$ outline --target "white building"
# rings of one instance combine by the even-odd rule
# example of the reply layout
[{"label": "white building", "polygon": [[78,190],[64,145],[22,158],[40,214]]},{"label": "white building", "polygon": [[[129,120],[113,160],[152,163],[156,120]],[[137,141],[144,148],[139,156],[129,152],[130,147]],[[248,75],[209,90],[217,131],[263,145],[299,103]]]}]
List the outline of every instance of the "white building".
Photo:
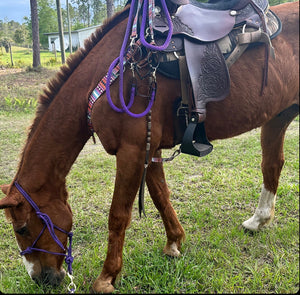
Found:
[{"label": "white building", "polygon": [[[89,27],[72,31],[71,30],[72,46],[74,48],[84,47],[84,41],[101,25],[97,25],[95,26]],[[54,49],[58,51],[60,51],[59,33],[58,32],[55,32],[51,33],[44,33],[44,35],[48,36],[48,45],[49,51],[54,51]],[[69,34],[68,32],[64,32],[64,36],[65,50],[68,49],[69,45]]]}]

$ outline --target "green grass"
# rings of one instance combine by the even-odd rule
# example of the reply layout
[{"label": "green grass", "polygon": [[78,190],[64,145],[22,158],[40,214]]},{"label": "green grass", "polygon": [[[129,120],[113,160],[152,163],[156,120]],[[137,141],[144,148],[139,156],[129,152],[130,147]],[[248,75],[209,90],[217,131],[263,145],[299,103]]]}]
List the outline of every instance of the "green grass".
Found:
[{"label": "green grass", "polygon": [[46,81],[56,73],[58,69],[50,68],[41,68],[37,71],[32,71],[25,69],[14,69],[0,70],[0,110],[13,111],[17,111],[19,110],[32,112],[35,108],[38,95],[46,85]]},{"label": "green grass", "polygon": [[[0,67],[13,68],[31,67],[33,60],[32,49],[28,48],[16,47],[18,46],[12,46],[12,50],[13,64],[12,66],[10,53],[6,53],[5,49],[0,50]],[[41,67],[59,67],[61,64],[61,53],[57,52],[56,58],[54,53],[47,50],[41,50],[40,55]],[[66,57],[70,54],[66,51]]]},{"label": "green grass", "polygon": [[[284,146],[286,158],[280,181],[274,221],[271,225],[254,234],[246,233],[241,229],[241,223],[253,215],[262,185],[260,138],[260,128],[231,139],[213,142],[214,151],[206,157],[198,158],[182,154],[172,162],[164,164],[167,181],[172,192],[171,199],[180,221],[185,230],[186,238],[182,248],[182,257],[176,259],[165,256],[162,252],[166,239],[162,221],[146,190],[145,198],[146,218],[139,219],[137,201],[134,205],[131,224],[127,231],[123,253],[124,265],[116,284],[116,293],[188,293],[193,294],[208,293],[295,293],[299,290],[299,116],[288,127]],[[100,273],[106,254],[108,232],[107,223],[115,176],[115,158],[106,154],[99,141],[94,145],[90,139],[83,149],[67,177],[67,183],[70,196],[69,200],[74,214],[74,236],[73,247],[75,259],[73,265],[77,293],[89,293],[92,283]],[[59,288],[42,288],[33,283],[27,274],[18,250],[11,225],[7,223],[3,211],[0,215],[0,291],[6,293],[67,293],[68,277]],[[26,130],[34,116],[33,111],[22,111],[21,107],[13,111],[9,110],[0,110],[0,183],[9,183],[15,174],[19,159],[19,155],[26,138]],[[172,155],[173,150],[165,150],[162,155],[167,156]]]}]

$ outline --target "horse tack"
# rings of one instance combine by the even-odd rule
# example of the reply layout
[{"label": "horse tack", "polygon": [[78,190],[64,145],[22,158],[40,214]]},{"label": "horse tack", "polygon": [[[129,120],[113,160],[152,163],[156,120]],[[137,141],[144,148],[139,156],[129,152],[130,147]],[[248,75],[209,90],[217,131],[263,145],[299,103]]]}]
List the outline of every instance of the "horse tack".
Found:
[{"label": "horse tack", "polygon": [[[66,179],[69,170],[63,166],[71,167],[90,136],[86,122],[86,99],[90,92],[91,83],[97,84],[95,72],[103,77],[111,61],[118,52],[113,45],[121,45],[120,32],[124,32],[128,15],[128,8],[103,27],[103,31],[92,40],[83,55],[86,60],[76,58],[69,61],[70,68],[74,71],[60,72],[64,79],[41,98],[41,104],[26,142],[15,178],[31,192],[41,209],[46,207],[52,220],[63,228],[68,214],[72,215],[68,205]],[[298,46],[299,26],[298,3],[291,3],[273,8],[284,21],[285,30],[273,43],[278,50],[277,61],[271,61],[269,86],[263,96],[267,101],[259,97],[259,82],[255,77],[260,75],[260,70],[254,67],[260,63],[253,58],[259,49],[251,48],[236,66],[230,70],[233,81],[229,98],[209,105],[206,128],[211,140],[229,138],[261,126],[261,136],[263,187],[257,209],[252,217],[243,223],[244,227],[252,231],[258,230],[272,219],[280,174],[284,161],[283,145],[286,128],[299,112],[299,55]],[[110,154],[116,156],[117,167],[115,184],[108,221],[109,235],[105,260],[100,274],[93,286],[94,292],[112,292],[117,276],[121,271],[123,260],[122,253],[125,231],[130,222],[133,205],[142,175],[145,129],[126,116],[120,116],[109,108],[106,102],[102,100],[94,107],[93,124],[104,149]],[[161,157],[161,149],[174,147],[174,121],[179,121],[175,113],[168,108],[180,98],[181,90],[178,81],[172,80],[161,75],[157,75],[158,90],[155,104],[152,110],[152,117],[155,118],[152,131],[150,156]],[[170,194],[164,174],[163,165],[159,163],[151,163],[148,168],[147,183],[150,195],[161,215],[166,232],[167,242],[163,253],[172,256],[179,256],[181,244],[184,239],[184,231],[170,202]],[[8,210],[14,226],[27,221],[28,233],[40,232],[41,225],[34,221],[38,220],[35,211],[30,208],[13,184],[1,187],[6,196],[0,202],[0,208]],[[47,283],[53,284],[58,281],[44,276],[48,267],[56,280],[61,278],[63,260],[61,256],[36,252],[25,257],[36,266],[30,275],[33,279],[40,279]],[[36,236],[22,236],[15,230],[15,236],[20,248],[24,250],[33,243]],[[41,237],[40,244],[42,248],[52,250],[57,248],[56,243],[46,238],[47,233]],[[241,76],[241,68],[252,68],[255,74],[248,72],[247,80]],[[76,112],[65,104],[66,93],[68,93],[68,102],[76,107]],[[63,243],[67,243],[67,235],[56,232]],[[144,107],[144,102],[137,102],[138,109]],[[234,118],[228,120],[228,112],[234,113]],[[183,133],[176,135],[179,145]],[[68,230],[72,225],[72,218],[68,218]],[[130,72],[126,71],[126,78],[130,78]],[[59,205],[52,200],[59,199]],[[103,67],[97,67],[100,61]],[[48,132],[40,133],[46,128]],[[50,241],[49,248],[45,245]]]},{"label": "horse tack", "polygon": [[[71,281],[68,286],[68,290],[70,294],[74,294],[76,290],[76,286],[73,280],[73,274],[72,265],[74,258],[72,255],[72,240],[73,234],[72,232],[68,232],[59,227],[54,225],[50,217],[46,214],[41,212],[39,208],[36,204],[28,194],[16,180],[14,184],[17,189],[33,208],[40,219],[41,219],[44,226],[40,233],[35,240],[32,245],[28,247],[24,250],[20,252],[21,257],[26,254],[30,254],[36,251],[50,254],[54,255],[65,256],[65,261],[67,265],[67,274]],[[47,228],[52,238],[55,242],[62,250],[65,253],[54,252],[34,247],[44,232],[46,228]],[[64,247],[61,242],[56,235],[54,229],[60,231],[68,236],[69,242],[69,247]]]},{"label": "horse tack", "polygon": [[[178,62],[178,66],[174,65],[174,58],[170,62],[167,58],[162,58],[158,71],[172,78],[180,78],[182,86],[182,99],[184,105],[189,105],[189,121],[181,148],[182,152],[197,156],[204,156],[212,151],[212,146],[207,139],[204,126],[197,128],[204,133],[200,136],[195,135],[197,123],[204,125],[206,114],[206,104],[211,101],[219,101],[228,96],[230,89],[229,67],[238,59],[251,43],[264,43],[266,47],[264,70],[264,74],[261,93],[266,83],[268,66],[268,48],[274,58],[274,51],[269,37],[275,34],[272,27],[280,28],[280,21],[277,17],[268,11],[268,0],[246,0],[244,1],[231,1],[232,5],[223,9],[211,9],[211,3],[205,3],[180,5],[172,19],[174,28],[173,37],[169,46],[165,51],[165,55],[169,56],[175,52],[180,56],[179,60],[187,60],[183,62]],[[159,13],[154,21],[154,26],[157,33],[156,37],[159,43],[161,38],[168,29],[164,15]],[[219,48],[220,44],[227,49],[225,61],[225,53],[222,54]],[[187,88],[185,84],[191,84],[192,92]],[[231,44],[236,37],[237,41]],[[168,66],[173,67],[168,71]],[[185,71],[184,75],[178,74]],[[185,78],[186,72],[189,78]],[[269,21],[270,17],[274,21]],[[176,71],[174,76],[174,66]],[[199,143],[199,139],[204,140]]]},{"label": "horse tack", "polygon": [[[146,49],[153,54],[153,50],[167,52],[159,56],[159,61],[154,67],[148,59],[148,63],[152,69],[153,80],[156,80],[155,73],[161,64],[167,64],[171,61],[164,62],[168,52],[180,52],[180,58],[179,69],[182,88],[182,96],[183,104],[189,105],[189,112],[185,114],[189,119],[180,149],[184,153],[202,157],[212,152],[213,146],[207,139],[204,123],[206,116],[206,104],[211,101],[219,101],[227,97],[230,91],[230,78],[228,69],[246,49],[250,43],[262,41],[272,49],[271,43],[267,30],[264,13],[267,13],[268,0],[246,0],[234,2],[230,10],[201,8],[188,3],[181,4],[171,19],[166,4],[162,2],[163,10],[154,8],[154,0],[149,3],[149,12],[148,16],[150,36],[150,44],[145,39],[144,34],[146,27],[147,2],[140,0],[135,9],[135,0],[131,4],[129,18],[120,54],[111,65],[106,76],[101,80],[89,97],[88,110],[88,124],[93,135],[93,129],[91,119],[91,111],[96,100],[106,91],[108,100],[112,108],[118,112],[125,112],[135,118],[146,115],[151,109],[155,95],[155,87],[147,108],[140,114],[133,114],[129,110],[134,100],[135,86],[132,87],[130,100],[127,106],[124,101],[123,94],[123,68],[134,55],[138,48]],[[242,33],[229,57],[227,63],[219,47],[218,42],[229,34],[234,27],[239,27],[244,25]],[[119,96],[122,108],[118,108],[113,104],[110,94],[110,86],[120,75]],[[143,204],[143,189],[145,177],[143,176],[139,196],[139,204]],[[258,30],[254,32],[244,32],[246,26],[254,27]],[[125,50],[129,36],[131,22],[132,22],[130,47]],[[133,76],[135,67],[132,61],[131,66]],[[186,85],[191,84],[192,92]],[[160,37],[167,33],[167,38]],[[139,20],[141,24],[140,29],[138,25]],[[148,158],[144,161],[148,164]],[[143,206],[140,212],[144,211]],[[264,78],[263,85],[266,83]]]},{"label": "horse tack", "polygon": [[[232,65],[247,47],[249,43],[264,40],[261,36],[265,37],[265,44],[269,46],[270,40],[267,34],[260,31],[261,26],[265,32],[267,28],[263,14],[260,14],[259,10],[266,11],[268,4],[268,0],[247,0],[235,2],[230,10],[214,10],[200,7],[187,3],[180,5],[171,21],[168,10],[164,6],[162,11],[158,9],[155,16],[154,1],[152,0],[149,5],[149,13],[148,17],[151,42],[147,43],[143,35],[146,30],[146,20],[147,2],[139,1],[134,15],[133,8],[130,12],[129,19],[120,55],[111,65],[107,74],[99,83],[89,97],[88,116],[88,126],[92,131],[91,114],[92,108],[96,100],[106,91],[108,100],[112,108],[118,112],[125,112],[131,116],[138,117],[146,115],[152,107],[153,100],[150,101],[145,111],[140,114],[133,114],[129,110],[133,103],[133,94],[131,98],[129,104],[125,106],[123,95],[123,67],[119,67],[120,62],[124,66],[131,57],[132,49],[138,42],[146,48],[151,51],[156,50],[167,52],[176,52],[183,50],[193,90],[192,97],[183,91],[182,96],[189,103],[190,122],[189,129],[196,130],[196,124],[205,122],[206,113],[206,104],[211,101],[218,101],[224,99],[229,94],[230,80],[228,69],[224,58],[220,51],[217,41],[231,32],[234,26],[246,25],[258,28],[260,33],[258,37],[254,40],[251,33],[243,33],[248,37],[245,42],[240,41],[228,60],[228,66]],[[201,152],[195,147],[191,149],[192,145],[185,140],[191,142],[195,139],[193,133],[189,130],[184,138],[182,152],[202,157],[212,151],[212,145],[207,141],[206,133],[197,138],[205,138],[204,142],[197,144],[207,151]],[[117,108],[112,102],[110,94],[110,85],[120,74],[119,95],[122,108]],[[130,48],[125,51],[130,29],[131,19],[133,19]],[[168,36],[164,41],[159,35],[167,32]],[[155,81],[156,68],[160,69],[158,64],[153,71],[153,77]],[[163,54],[159,61],[165,64]],[[140,19],[141,26],[138,34],[138,23]],[[190,36],[190,40],[184,37],[175,36]],[[136,41],[139,33],[141,39]],[[203,125],[199,130],[205,131]],[[130,6],[134,8],[134,1]],[[192,40],[202,41],[200,43]],[[263,86],[266,83],[264,78]],[[233,9],[238,8],[238,12]],[[134,89],[130,93],[135,93]],[[267,71],[267,65],[264,70]]]}]

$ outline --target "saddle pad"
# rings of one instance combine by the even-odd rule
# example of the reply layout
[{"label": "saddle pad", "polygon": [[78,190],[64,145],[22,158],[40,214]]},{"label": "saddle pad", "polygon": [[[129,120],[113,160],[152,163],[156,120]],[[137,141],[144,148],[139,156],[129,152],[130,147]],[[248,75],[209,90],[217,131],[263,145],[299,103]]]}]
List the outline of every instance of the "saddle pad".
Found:
[{"label": "saddle pad", "polygon": [[[235,24],[235,16],[230,15],[230,10],[212,10],[200,8],[190,4],[188,4],[179,7],[177,11],[173,20],[173,34],[180,34],[182,33],[202,41],[208,42],[217,40],[223,37],[229,33],[233,28]],[[182,32],[182,26],[183,26],[189,29]]]}]

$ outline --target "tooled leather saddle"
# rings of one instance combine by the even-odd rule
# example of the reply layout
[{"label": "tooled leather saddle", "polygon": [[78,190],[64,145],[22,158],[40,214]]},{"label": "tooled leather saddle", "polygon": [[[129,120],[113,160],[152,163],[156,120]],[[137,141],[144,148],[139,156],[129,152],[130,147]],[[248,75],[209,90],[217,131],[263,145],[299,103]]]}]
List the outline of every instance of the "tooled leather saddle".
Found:
[{"label": "tooled leather saddle", "polygon": [[[167,5],[172,18],[173,28],[173,35],[168,47],[162,54],[158,71],[167,76],[181,81],[182,100],[177,110],[177,116],[185,116],[186,126],[180,149],[184,153],[197,156],[204,156],[210,153],[213,147],[207,138],[205,131],[206,103],[213,101],[220,101],[227,97],[230,91],[230,81],[229,68],[242,54],[250,45],[265,44],[266,48],[265,69],[266,71],[269,54],[274,55],[271,40],[281,32],[281,23],[277,16],[270,10],[268,0],[211,0],[206,3],[201,3],[196,0],[170,0]],[[158,45],[162,44],[169,29],[166,18],[158,4],[154,21],[155,40]]]}]

